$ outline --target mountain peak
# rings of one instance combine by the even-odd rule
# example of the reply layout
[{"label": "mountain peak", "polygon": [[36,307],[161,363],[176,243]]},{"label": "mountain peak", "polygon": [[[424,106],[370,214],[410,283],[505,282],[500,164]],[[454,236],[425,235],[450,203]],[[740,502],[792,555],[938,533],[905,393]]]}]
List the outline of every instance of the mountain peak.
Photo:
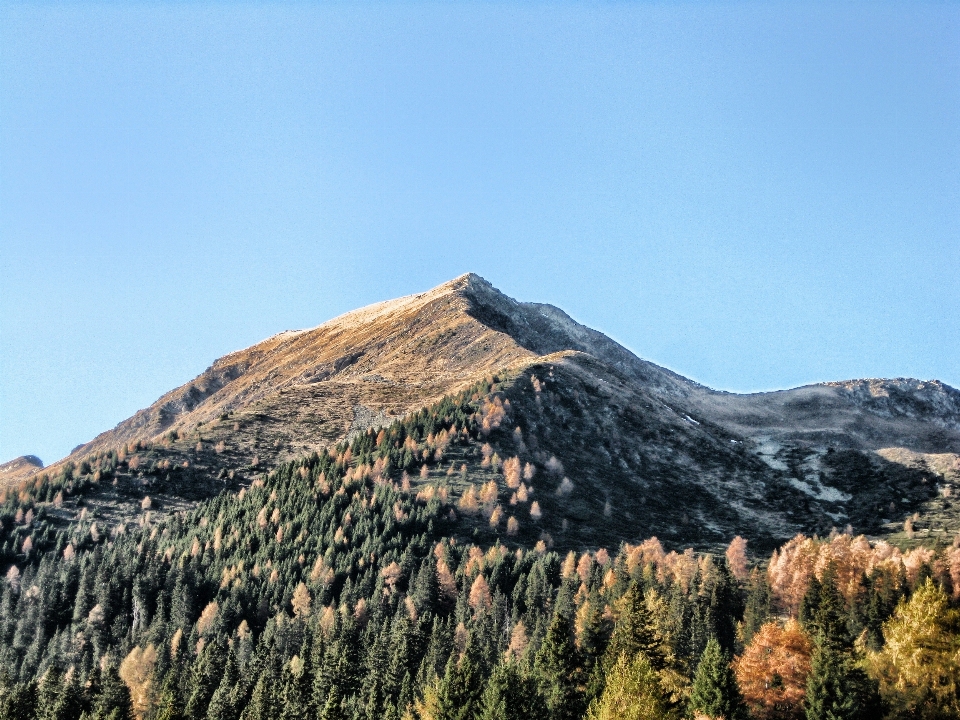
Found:
[{"label": "mountain peak", "polygon": [[43,462],[37,457],[33,455],[25,455],[7,462],[0,464],[0,486],[3,486],[16,483],[34,474],[38,471],[44,468]]},{"label": "mountain peak", "polygon": [[[546,532],[574,545],[578,536],[633,541],[640,525],[664,537],[708,542],[750,531],[755,539],[785,538],[802,530],[828,531],[831,523],[875,527],[930,502],[937,491],[916,458],[942,470],[945,483],[960,469],[960,393],[940,383],[911,380],[854,380],[751,395],[715,392],[645,360],[552,305],[516,301],[475,273],[467,273],[426,291],[356,309],[310,329],[284,332],[217,360],[205,372],[71,454],[72,470],[128,457],[125,491],[138,504],[149,485],[150,496],[169,510],[244,482],[285,461],[328,451],[342,440],[378,437],[368,431],[436,409],[439,414],[424,439],[442,425],[460,438],[468,425],[478,433],[456,455],[445,457],[441,448],[405,458],[402,470],[411,473],[443,461],[444,479],[473,466],[471,479],[486,485],[498,471],[492,460],[482,465],[483,449],[497,452],[498,462],[523,459],[537,479],[538,504],[553,518],[541,523]],[[447,481],[466,492],[467,478]],[[102,512],[117,513],[119,507],[104,501]],[[37,473],[39,468],[20,463],[22,473]],[[460,420],[448,417],[455,398]]]}]

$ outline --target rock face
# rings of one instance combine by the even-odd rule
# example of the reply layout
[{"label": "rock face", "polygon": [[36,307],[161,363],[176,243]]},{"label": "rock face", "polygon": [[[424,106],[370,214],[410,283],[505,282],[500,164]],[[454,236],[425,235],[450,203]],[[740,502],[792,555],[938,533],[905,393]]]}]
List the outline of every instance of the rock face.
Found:
[{"label": "rock face", "polygon": [[498,374],[498,395],[510,400],[509,427],[489,438],[501,456],[522,455],[538,472],[535,489],[545,510],[544,531],[565,544],[609,544],[656,534],[667,541],[711,546],[739,533],[769,545],[800,531],[823,531],[850,523],[861,532],[892,532],[913,512],[927,513],[938,531],[956,532],[957,517],[946,496],[960,471],[960,392],[934,380],[855,380],[752,395],[717,392],[639,358],[609,338],[578,323],[554,306],[513,301],[477,275],[467,274],[430,291],[353,311],[309,330],[285,332],[220,359],[198,377],[82,447],[46,473],[123,446],[133,453],[146,446],[169,467],[189,467],[198,485],[168,488],[171,505],[220,490],[226,482],[306,452],[318,451],[352,433],[379,426]]}]

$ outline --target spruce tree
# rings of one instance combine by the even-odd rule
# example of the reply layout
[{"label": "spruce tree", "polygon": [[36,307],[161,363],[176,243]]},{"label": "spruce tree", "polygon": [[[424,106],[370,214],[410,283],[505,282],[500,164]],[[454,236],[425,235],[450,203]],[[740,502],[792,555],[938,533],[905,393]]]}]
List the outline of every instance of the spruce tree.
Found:
[{"label": "spruce tree", "polygon": [[570,623],[566,616],[558,610],[555,614],[536,657],[536,668],[540,675],[550,715],[554,720],[575,720],[582,715],[585,704],[584,690],[581,688],[582,676],[577,649],[572,638]]},{"label": "spruce tree", "polygon": [[227,660],[220,683],[210,701],[206,716],[207,720],[236,720],[238,712],[234,704],[235,687],[239,679],[237,665],[233,652],[228,654]]},{"label": "spruce tree", "polygon": [[34,716],[36,720],[58,720],[59,716],[58,712],[63,688],[62,676],[56,668],[49,668],[41,679],[38,690]]},{"label": "spruce tree", "polygon": [[101,681],[102,685],[99,697],[96,702],[94,717],[98,720],[132,720],[134,716],[130,694],[127,687],[120,678],[115,665],[109,664],[103,672]]},{"label": "spruce tree", "polygon": [[439,684],[437,693],[438,711],[435,720],[471,720],[479,703],[483,689],[475,642],[471,636],[463,655],[458,659],[454,654],[449,660],[443,677]]},{"label": "spruce tree", "polygon": [[807,684],[806,705],[806,720],[871,720],[882,716],[882,707],[877,684],[856,663],[854,656],[820,635],[817,639]]},{"label": "spruce tree", "polygon": [[622,598],[622,613],[618,618],[605,654],[604,664],[607,671],[611,668],[621,654],[631,657],[638,653],[644,654],[651,666],[658,671],[665,667],[666,661],[658,638],[641,588],[637,583],[633,583]]},{"label": "spruce tree", "polygon": [[342,698],[337,685],[333,684],[329,689],[329,693],[319,713],[319,720],[344,720],[348,717],[342,706]]},{"label": "spruce tree", "polygon": [[180,685],[181,671],[181,663],[174,661],[163,678],[157,702],[155,714],[155,720],[183,720],[183,709],[184,701],[182,697],[182,690]]},{"label": "spruce tree", "polygon": [[747,645],[755,634],[769,618],[770,614],[771,594],[770,587],[765,574],[755,567],[751,572],[747,584],[747,593],[743,618],[743,622],[741,627],[743,643]]},{"label": "spruce tree", "polygon": [[477,720],[549,720],[551,716],[548,711],[546,702],[535,679],[515,662],[507,662],[497,666],[488,681],[481,700]]},{"label": "spruce tree", "polygon": [[722,650],[727,653],[732,655],[735,650],[737,621],[743,617],[744,609],[743,598],[738,584],[729,569],[727,562],[724,560],[718,563],[714,563],[717,575],[712,587],[709,604],[710,627]]},{"label": "spruce tree", "polygon": [[746,710],[742,696],[730,663],[730,658],[722,649],[716,638],[711,638],[708,642],[699,662],[691,691],[689,706],[692,714],[700,713],[712,718],[722,717],[726,720],[746,720]]},{"label": "spruce tree", "polygon": [[308,664],[296,655],[284,668],[283,677],[284,681],[282,695],[283,707],[281,715],[281,720],[307,720],[315,715],[311,706],[311,691],[312,679],[310,675]]},{"label": "spruce tree", "polygon": [[0,696],[0,716],[6,720],[34,720],[34,715],[37,705],[37,684],[32,681],[25,683],[19,683],[14,685]]},{"label": "spruce tree", "polygon": [[214,641],[205,646],[194,663],[184,714],[187,720],[201,720],[205,717],[212,697],[219,685],[224,668],[225,652],[219,641]]}]

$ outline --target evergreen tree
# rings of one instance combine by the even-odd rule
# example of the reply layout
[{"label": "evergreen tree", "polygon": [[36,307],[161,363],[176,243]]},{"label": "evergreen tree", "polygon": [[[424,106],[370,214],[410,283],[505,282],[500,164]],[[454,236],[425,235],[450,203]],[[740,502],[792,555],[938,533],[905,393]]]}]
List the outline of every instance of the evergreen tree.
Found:
[{"label": "evergreen tree", "polygon": [[56,712],[57,720],[79,720],[86,707],[83,690],[75,673],[68,673],[65,677]]},{"label": "evergreen tree", "polygon": [[606,670],[612,667],[620,656],[624,654],[631,658],[638,653],[643,653],[654,670],[661,670],[666,666],[666,660],[641,588],[637,583],[632,583],[621,601],[622,611],[618,618],[605,653],[604,664]]},{"label": "evergreen tree", "polygon": [[816,620],[819,612],[819,608],[822,591],[821,583],[815,575],[811,575],[807,588],[800,602],[797,618],[801,625],[808,634],[812,636],[816,636]]},{"label": "evergreen tree", "polygon": [[707,616],[708,620],[708,631],[718,642],[723,651],[732,655],[735,649],[736,637],[736,628],[738,620],[743,617],[744,610],[743,601],[739,585],[733,576],[725,559],[716,564],[711,560],[716,574],[711,585]]},{"label": "evergreen tree", "polygon": [[474,717],[483,689],[475,642],[471,636],[461,659],[451,656],[437,690],[437,714],[433,720],[469,720]]},{"label": "evergreen tree", "polygon": [[279,720],[280,710],[279,704],[278,689],[280,685],[280,677],[271,669],[260,677],[255,686],[249,703],[241,714],[241,720]]},{"label": "evergreen tree", "polygon": [[536,657],[536,667],[540,675],[550,715],[554,720],[575,720],[582,715],[585,703],[585,694],[582,685],[582,675],[577,649],[573,641],[569,619],[557,609]]},{"label": "evergreen tree", "polygon": [[207,720],[236,720],[239,713],[234,703],[236,686],[239,680],[239,676],[236,660],[232,652],[228,654],[227,660],[220,683],[211,698],[206,715]]},{"label": "evergreen tree", "polygon": [[716,638],[711,638],[708,642],[699,662],[692,687],[689,705],[692,714],[700,713],[712,718],[722,717],[726,720],[745,720],[747,716],[744,702],[733,671],[730,665],[730,658],[722,649]]},{"label": "evergreen tree", "polygon": [[119,676],[116,666],[111,663],[106,666],[101,678],[102,687],[99,696],[96,701],[94,716],[97,720],[133,720],[133,709],[130,694],[128,689]]},{"label": "evergreen tree", "polygon": [[224,651],[220,642],[216,641],[207,644],[197,658],[190,674],[191,679],[187,702],[184,711],[184,715],[187,720],[201,720],[205,717],[213,695],[220,683],[221,676],[224,670]]},{"label": "evergreen tree", "polygon": [[346,720],[348,717],[343,707],[343,701],[338,686],[334,684],[330,687],[328,695],[321,709],[319,716],[319,720]]},{"label": "evergreen tree", "polygon": [[155,720],[183,720],[183,704],[180,685],[180,663],[173,663],[164,677],[157,701],[156,708]]},{"label": "evergreen tree", "polygon": [[312,679],[306,662],[295,656],[286,666],[284,672],[284,682],[282,695],[283,705],[281,720],[307,720],[315,715],[311,706],[311,690]]},{"label": "evergreen tree", "polygon": [[855,662],[851,654],[838,647],[836,643],[829,641],[821,635],[817,639],[807,685],[806,706],[806,720],[871,720],[882,716],[882,708],[877,685]]},{"label": "evergreen tree", "polygon": [[37,696],[35,715],[36,720],[59,720],[59,708],[63,686],[63,677],[56,668],[50,668],[43,676],[39,685]]},{"label": "evergreen tree", "polygon": [[770,616],[770,608],[771,598],[770,587],[765,574],[755,567],[751,572],[747,582],[747,592],[742,627],[742,640],[744,645],[748,645],[753,636],[766,623]]},{"label": "evergreen tree", "polygon": [[37,684],[32,682],[20,683],[14,685],[0,695],[0,716],[6,720],[34,720],[34,715],[37,705]]},{"label": "evergreen tree", "polygon": [[486,686],[480,704],[477,720],[549,720],[550,716],[547,706],[536,679],[526,672],[515,662],[507,662],[499,665],[495,668]]}]

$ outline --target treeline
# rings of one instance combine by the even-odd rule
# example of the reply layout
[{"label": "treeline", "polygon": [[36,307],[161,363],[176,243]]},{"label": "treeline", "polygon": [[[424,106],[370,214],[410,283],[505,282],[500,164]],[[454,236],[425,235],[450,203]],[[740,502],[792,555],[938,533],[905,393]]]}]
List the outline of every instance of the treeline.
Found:
[{"label": "treeline", "polygon": [[[656,539],[610,551],[555,553],[547,537],[523,543],[503,529],[490,531],[492,517],[532,481],[517,462],[502,461],[503,481],[476,505],[465,506],[454,491],[453,464],[441,472],[446,454],[474,446],[509,419],[510,409],[487,383],[380,430],[360,434],[325,453],[286,464],[237,493],[231,491],[158,523],[145,508],[135,523],[97,528],[96,518],[79,517],[66,528],[44,520],[46,508],[94,478],[79,471],[7,494],[0,512],[4,546],[12,553],[0,596],[0,717],[24,719],[279,720],[306,718],[460,720],[563,718],[950,718],[960,717],[960,547],[909,551],[844,535],[795,539],[776,552],[764,569],[750,565],[740,538],[723,555],[666,552]],[[478,515],[491,543],[475,543]],[[489,450],[482,457],[492,471],[497,462]]]}]

